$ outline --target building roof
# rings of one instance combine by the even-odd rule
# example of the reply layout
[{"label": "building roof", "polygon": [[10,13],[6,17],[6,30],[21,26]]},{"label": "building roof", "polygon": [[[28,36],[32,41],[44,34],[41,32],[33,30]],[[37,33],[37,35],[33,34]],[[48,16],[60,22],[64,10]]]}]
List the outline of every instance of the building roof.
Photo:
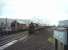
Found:
[{"label": "building roof", "polygon": [[16,22],[20,24],[27,24],[23,21],[17,20]]},{"label": "building roof", "polygon": [[68,20],[62,20],[64,21],[59,21],[59,25],[57,26],[61,26],[68,27]]},{"label": "building roof", "polygon": [[22,24],[29,24],[30,22],[30,20],[16,20],[17,23]]}]

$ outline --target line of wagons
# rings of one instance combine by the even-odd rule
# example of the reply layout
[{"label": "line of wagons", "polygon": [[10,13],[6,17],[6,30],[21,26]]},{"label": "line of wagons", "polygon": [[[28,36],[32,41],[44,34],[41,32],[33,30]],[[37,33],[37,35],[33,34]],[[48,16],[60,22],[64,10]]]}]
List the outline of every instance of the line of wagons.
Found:
[{"label": "line of wagons", "polygon": [[27,30],[29,26],[30,25],[20,21],[13,21],[12,23],[8,23],[8,24],[3,26],[3,24],[0,28],[0,33],[1,35],[5,34],[9,34],[14,33],[20,31]]},{"label": "line of wagons", "polygon": [[[29,24],[26,24],[27,23],[21,22],[21,21],[14,21],[9,25],[9,22],[7,26],[2,26],[0,27],[0,35],[5,35],[5,34],[12,34],[12,33],[15,33],[20,31],[24,31],[29,29]],[[36,25],[37,26],[37,24]],[[9,25],[9,26],[8,25]]]}]

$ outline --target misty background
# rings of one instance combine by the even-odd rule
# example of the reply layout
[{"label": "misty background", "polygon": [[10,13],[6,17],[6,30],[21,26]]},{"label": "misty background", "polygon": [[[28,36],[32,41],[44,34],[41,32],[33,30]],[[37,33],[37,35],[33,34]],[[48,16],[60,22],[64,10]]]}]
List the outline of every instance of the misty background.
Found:
[{"label": "misty background", "polygon": [[63,20],[67,20],[68,18],[68,0],[0,0],[0,18],[6,18],[7,15],[7,18],[11,18],[15,19],[13,18],[18,19],[29,19],[35,21],[33,22],[38,22],[43,24],[56,25],[58,24],[58,21]]}]

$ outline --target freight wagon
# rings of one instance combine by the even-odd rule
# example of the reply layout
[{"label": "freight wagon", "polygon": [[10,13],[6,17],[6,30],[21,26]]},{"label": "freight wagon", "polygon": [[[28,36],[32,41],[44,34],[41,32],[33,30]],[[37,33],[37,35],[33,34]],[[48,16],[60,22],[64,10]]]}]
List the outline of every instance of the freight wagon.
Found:
[{"label": "freight wagon", "polygon": [[11,34],[19,31],[28,30],[29,26],[30,25],[22,20],[15,20],[10,23],[7,23],[7,27],[6,25],[0,27],[0,34]]}]

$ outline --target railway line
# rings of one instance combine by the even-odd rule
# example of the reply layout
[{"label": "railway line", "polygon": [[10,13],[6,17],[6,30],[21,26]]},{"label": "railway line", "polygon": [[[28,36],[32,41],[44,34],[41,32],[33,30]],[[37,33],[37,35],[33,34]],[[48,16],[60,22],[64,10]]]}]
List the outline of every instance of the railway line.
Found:
[{"label": "railway line", "polygon": [[25,36],[26,35],[28,35],[28,32],[26,31],[24,32],[22,32],[10,35],[7,36],[7,35],[3,37],[1,37],[0,42],[0,47],[12,41],[17,40]]}]

